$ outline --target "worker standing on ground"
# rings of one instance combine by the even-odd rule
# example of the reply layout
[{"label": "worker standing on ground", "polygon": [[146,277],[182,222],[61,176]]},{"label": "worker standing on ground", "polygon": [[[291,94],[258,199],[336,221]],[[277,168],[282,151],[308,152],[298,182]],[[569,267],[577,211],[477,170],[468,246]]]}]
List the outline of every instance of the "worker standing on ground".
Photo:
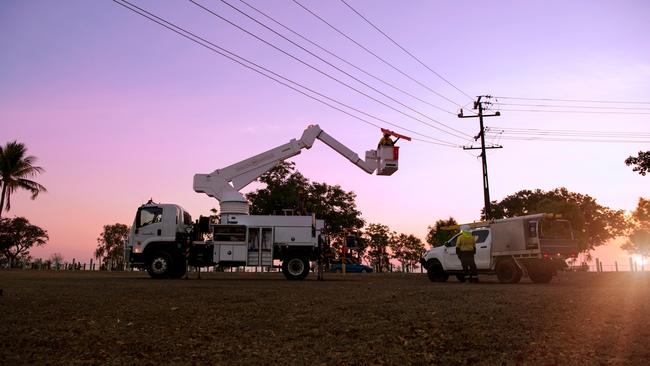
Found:
[{"label": "worker standing on ground", "polygon": [[383,137],[381,139],[378,144],[378,147],[385,146],[394,146],[394,142],[395,143],[390,137],[390,134],[388,133],[384,133]]},{"label": "worker standing on ground", "polygon": [[475,239],[469,230],[468,226],[464,225],[460,227],[461,232],[456,241],[456,252],[461,262],[465,278],[466,278],[471,282],[478,282],[478,275],[474,257],[476,252]]}]

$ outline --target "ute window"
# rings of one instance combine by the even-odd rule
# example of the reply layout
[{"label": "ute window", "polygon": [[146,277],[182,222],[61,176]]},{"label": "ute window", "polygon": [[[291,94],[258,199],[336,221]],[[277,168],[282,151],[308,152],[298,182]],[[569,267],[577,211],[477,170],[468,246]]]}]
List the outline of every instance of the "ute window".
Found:
[{"label": "ute window", "polygon": [[141,208],[138,213],[137,227],[142,227],[156,223],[162,222],[163,209],[159,207],[147,207],[145,208]]},{"label": "ute window", "polygon": [[541,221],[540,238],[545,239],[572,239],[572,231],[570,223],[568,220],[549,220],[545,219]]},{"label": "ute window", "polygon": [[246,242],[246,226],[214,226],[214,241],[237,242]]},{"label": "ute window", "polygon": [[474,236],[476,244],[482,243],[485,242],[489,234],[489,231],[487,230],[479,230],[472,232],[473,237]]},{"label": "ute window", "polygon": [[450,247],[455,247],[456,245],[456,241],[458,237],[461,234],[457,234],[455,235],[445,243],[445,246]]}]

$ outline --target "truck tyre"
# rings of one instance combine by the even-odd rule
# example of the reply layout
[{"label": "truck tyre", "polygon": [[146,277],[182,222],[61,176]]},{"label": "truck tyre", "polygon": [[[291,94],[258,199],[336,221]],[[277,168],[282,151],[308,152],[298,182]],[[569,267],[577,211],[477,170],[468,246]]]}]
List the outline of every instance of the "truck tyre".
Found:
[{"label": "truck tyre", "polygon": [[431,282],[445,282],[449,279],[449,274],[444,271],[441,264],[438,261],[434,262],[428,267],[427,274],[428,277]]},{"label": "truck tyre", "polygon": [[528,267],[528,274],[530,278],[533,283],[548,283],[552,280],[554,273],[553,268],[549,264],[541,263],[530,263]]},{"label": "truck tyre", "polygon": [[289,280],[302,280],[306,278],[309,272],[309,261],[302,257],[290,257],[282,261],[282,271],[285,277]]},{"label": "truck tyre", "polygon": [[157,251],[152,254],[149,259],[147,263],[147,271],[151,278],[157,279],[166,278],[170,277],[173,273],[174,267],[174,263],[171,256],[167,252],[161,251]]},{"label": "truck tyre", "polygon": [[505,259],[498,262],[496,266],[496,271],[499,282],[504,283],[508,283],[513,284],[519,282],[522,276],[522,271],[512,259]]},{"label": "truck tyre", "polygon": [[187,263],[184,257],[181,259],[179,258],[176,259],[174,267],[173,272],[171,276],[172,278],[179,279],[186,275],[187,269]]}]

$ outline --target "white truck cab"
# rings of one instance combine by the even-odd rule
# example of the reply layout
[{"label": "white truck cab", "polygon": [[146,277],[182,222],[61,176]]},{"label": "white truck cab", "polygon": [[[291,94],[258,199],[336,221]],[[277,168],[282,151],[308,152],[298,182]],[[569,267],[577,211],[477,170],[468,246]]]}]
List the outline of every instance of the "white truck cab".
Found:
[{"label": "white truck cab", "polygon": [[[480,274],[496,274],[501,283],[518,283],[523,275],[527,275],[534,283],[548,283],[556,273],[558,268],[562,268],[568,258],[577,255],[577,243],[574,239],[569,220],[556,219],[553,214],[536,214],[468,225],[475,226],[470,229],[476,243],[475,263]],[[426,268],[429,279],[434,282],[446,282],[450,275],[455,275],[460,282],[465,281],[460,260],[456,253],[456,239],[461,234],[457,234],[441,245],[434,247],[424,253],[420,263]]]}]

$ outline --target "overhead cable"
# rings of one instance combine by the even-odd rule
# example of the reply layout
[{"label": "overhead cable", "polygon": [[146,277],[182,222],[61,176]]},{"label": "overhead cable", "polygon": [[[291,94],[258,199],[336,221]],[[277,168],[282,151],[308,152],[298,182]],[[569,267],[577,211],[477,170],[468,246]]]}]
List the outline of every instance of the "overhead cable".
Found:
[{"label": "overhead cable", "polygon": [[381,126],[353,114],[347,111],[335,106],[289,84],[290,83],[340,105],[408,132],[424,137],[429,140],[414,138],[414,140],[442,146],[458,148],[458,146],[446,141],[440,140],[430,136],[414,131],[391,122],[374,116],[336,100],[282,76],[266,68],[233,53],[171,22],[157,16],[125,0],[112,0],[116,3],[135,13],[148,19],[178,34],[183,37],[227,58],[232,61],[270,79],[307,97],[374,127],[381,128]]},{"label": "overhead cable", "polygon": [[523,97],[501,96],[497,96],[494,98],[503,99],[525,100],[532,101],[544,101],[567,102],[595,103],[618,104],[646,104],[650,105],[650,102],[646,101],[623,101],[601,100],[575,99],[546,98],[529,98]]},{"label": "overhead cable", "polygon": [[339,0],[355,13],[395,45],[424,67],[446,83],[464,95],[471,100],[474,98],[462,90],[445,78],[440,74],[431,68],[417,57],[406,49],[367,18],[354,8],[350,4],[344,0]]},{"label": "overhead cable", "polygon": [[287,26],[263,11],[244,0],[238,0],[250,8],[276,24],[326,53],[362,73],[412,98],[439,110],[456,116],[456,113],[447,110],[437,105],[431,103],[383,79],[378,76],[367,71],[363,68],[341,57],[332,51],[326,48],[291,28]]},{"label": "overhead cable", "polygon": [[[194,0],[188,0],[192,3],[216,17],[271,47],[328,78],[368,98],[394,111],[439,131],[464,140],[468,135],[461,132],[464,136],[445,130],[390,105],[366,93],[343,81],[335,77],[274,44],[255,34]],[[396,103],[426,118],[439,125],[452,129],[452,128],[430,116],[412,108],[373,87],[341,69],[316,55],[310,51],[299,45],[262,24],[257,22],[277,34],[308,53],[355,80]],[[225,3],[224,0],[220,0]]]},{"label": "overhead cable", "polygon": [[521,107],[530,107],[553,108],[580,108],[587,109],[610,110],[646,110],[650,111],[650,107],[622,107],[600,106],[586,106],[574,105],[552,104],[532,104],[510,103],[503,103],[499,102],[498,105],[512,106]]},{"label": "overhead cable", "polygon": [[361,48],[365,51],[373,56],[399,73],[424,88],[443,99],[457,106],[457,107],[461,107],[461,105],[453,100],[438,92],[411,76],[406,73],[372,51],[351,37],[328,22],[323,18],[301,3],[296,0],[291,0],[296,4],[328,26],[335,31]]},{"label": "overhead cable", "polygon": [[545,113],[567,113],[590,114],[611,114],[634,115],[646,115],[650,114],[650,112],[644,112],[612,111],[590,111],[568,110],[561,110],[527,109],[499,109],[500,111],[517,112],[522,112]]}]

